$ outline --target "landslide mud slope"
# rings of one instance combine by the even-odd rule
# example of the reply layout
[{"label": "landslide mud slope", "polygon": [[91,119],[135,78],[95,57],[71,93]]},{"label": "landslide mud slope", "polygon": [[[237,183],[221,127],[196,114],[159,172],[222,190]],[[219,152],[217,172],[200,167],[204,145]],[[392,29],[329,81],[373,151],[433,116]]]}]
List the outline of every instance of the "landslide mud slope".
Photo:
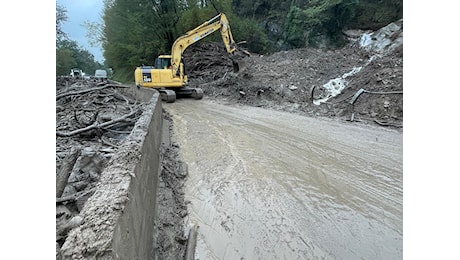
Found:
[{"label": "landslide mud slope", "polygon": [[[243,59],[244,67],[237,73],[233,73],[232,62],[221,43],[203,43],[189,47],[183,55],[189,75],[190,85],[202,87],[206,98],[224,99],[231,102],[286,111],[310,116],[335,118],[396,127],[402,127],[403,121],[403,68],[402,19],[385,27],[378,31],[359,34],[349,44],[343,48],[334,50],[324,50],[308,48],[279,52],[268,55],[253,54]],[[363,93],[353,98],[361,88]]]}]

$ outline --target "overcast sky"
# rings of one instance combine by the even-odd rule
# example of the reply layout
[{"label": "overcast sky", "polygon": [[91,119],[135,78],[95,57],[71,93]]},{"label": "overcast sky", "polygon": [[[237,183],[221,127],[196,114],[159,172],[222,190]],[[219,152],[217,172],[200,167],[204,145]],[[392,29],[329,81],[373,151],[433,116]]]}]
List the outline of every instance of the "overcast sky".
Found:
[{"label": "overcast sky", "polygon": [[57,0],[57,4],[64,6],[67,11],[67,20],[62,26],[63,31],[67,34],[70,39],[76,41],[79,45],[79,46],[93,54],[96,60],[102,63],[104,60],[100,47],[90,47],[88,38],[86,36],[86,29],[83,25],[85,21],[96,22],[101,23],[102,21],[103,0]]}]

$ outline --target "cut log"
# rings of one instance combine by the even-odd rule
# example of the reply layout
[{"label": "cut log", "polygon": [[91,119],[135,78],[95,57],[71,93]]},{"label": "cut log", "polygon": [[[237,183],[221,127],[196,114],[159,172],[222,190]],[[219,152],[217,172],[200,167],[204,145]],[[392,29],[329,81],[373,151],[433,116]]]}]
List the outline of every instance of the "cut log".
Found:
[{"label": "cut log", "polygon": [[64,160],[57,176],[56,183],[56,198],[60,198],[67,184],[70,173],[71,173],[75,163],[79,156],[81,152],[81,147],[72,147],[71,151],[69,153]]},{"label": "cut log", "polygon": [[78,200],[78,199],[87,195],[95,192],[95,189],[87,189],[89,190],[84,190],[73,194],[68,196],[61,197],[56,199],[56,203],[61,203],[72,202]]}]

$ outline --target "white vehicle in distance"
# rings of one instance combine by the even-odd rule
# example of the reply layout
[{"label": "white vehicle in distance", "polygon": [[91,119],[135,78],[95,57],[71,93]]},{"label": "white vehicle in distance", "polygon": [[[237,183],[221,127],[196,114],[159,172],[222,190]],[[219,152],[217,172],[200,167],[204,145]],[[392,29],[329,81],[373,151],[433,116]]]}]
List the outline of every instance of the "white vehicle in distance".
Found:
[{"label": "white vehicle in distance", "polygon": [[98,69],[100,70],[96,70],[94,76],[95,79],[100,80],[102,81],[107,80],[107,72],[106,70],[102,70]]}]

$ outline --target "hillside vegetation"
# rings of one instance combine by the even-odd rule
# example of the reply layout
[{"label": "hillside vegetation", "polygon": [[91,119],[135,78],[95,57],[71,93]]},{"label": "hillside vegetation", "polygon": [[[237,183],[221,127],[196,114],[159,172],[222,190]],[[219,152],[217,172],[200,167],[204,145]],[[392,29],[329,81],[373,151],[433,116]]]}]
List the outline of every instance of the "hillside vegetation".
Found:
[{"label": "hillside vegetation", "polygon": [[[103,46],[106,68],[113,68],[115,79],[126,82],[132,82],[134,68],[142,64],[152,64],[159,54],[169,54],[171,46],[177,37],[222,12],[228,16],[234,37],[237,42],[246,41],[243,47],[254,53],[265,54],[285,50],[307,47],[327,49],[342,47],[348,42],[342,31],[350,29],[375,30],[402,18],[403,10],[403,0],[372,1],[340,0],[293,0],[289,1],[269,0],[185,0],[179,1],[171,0],[147,1],[116,0],[106,1],[102,17],[103,24],[88,24],[89,35]],[[69,48],[58,44],[57,49],[57,62],[59,71],[68,71],[70,65],[84,67],[89,67],[76,57],[75,52],[65,53]],[[202,41],[219,41],[220,34],[215,33]],[[57,26],[66,20],[57,17]]]}]

